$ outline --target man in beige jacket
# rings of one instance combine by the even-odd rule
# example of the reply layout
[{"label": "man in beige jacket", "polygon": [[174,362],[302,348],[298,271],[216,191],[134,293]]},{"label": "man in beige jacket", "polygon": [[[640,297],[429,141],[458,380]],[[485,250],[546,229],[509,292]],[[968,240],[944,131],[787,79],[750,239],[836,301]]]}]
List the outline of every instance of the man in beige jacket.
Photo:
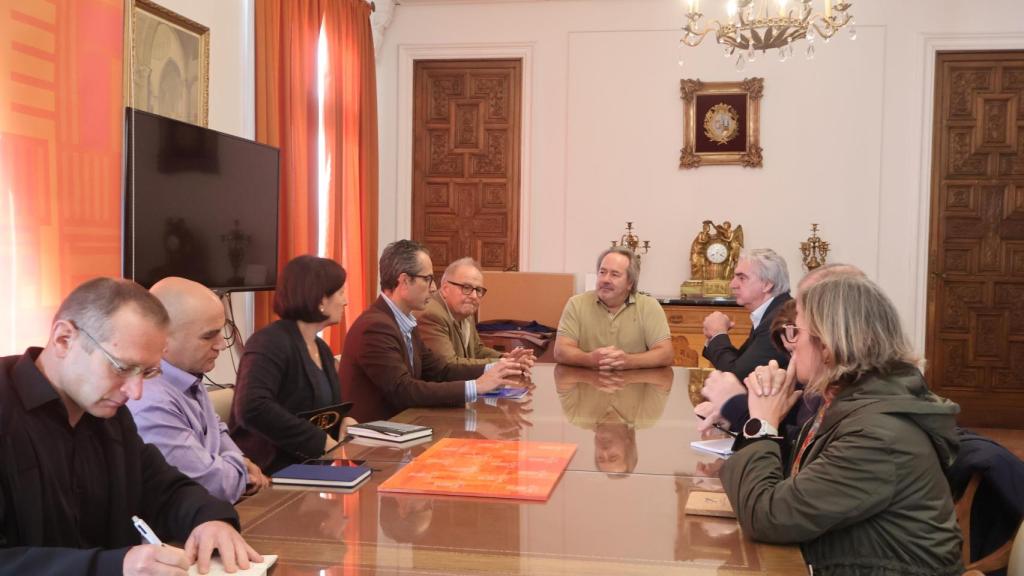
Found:
[{"label": "man in beige jacket", "polygon": [[534,364],[533,350],[517,348],[506,355],[483,344],[476,329],[476,315],[485,292],[483,275],[473,258],[466,257],[452,262],[445,270],[438,291],[434,293],[423,311],[417,314],[417,330],[427,347],[451,364],[468,365],[485,365],[503,357],[508,357],[530,366]]}]

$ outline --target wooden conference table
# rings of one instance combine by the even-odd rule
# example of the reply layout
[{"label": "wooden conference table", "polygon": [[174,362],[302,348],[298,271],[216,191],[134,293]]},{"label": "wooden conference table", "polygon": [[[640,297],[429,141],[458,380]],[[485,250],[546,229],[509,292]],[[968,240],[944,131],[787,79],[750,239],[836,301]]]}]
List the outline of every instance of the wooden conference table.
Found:
[{"label": "wooden conference table", "polygon": [[377,493],[377,486],[432,443],[406,447],[345,445],[345,457],[363,459],[375,470],[371,478],[352,493],[315,489],[272,487],[238,504],[245,537],[257,550],[281,556],[271,574],[334,576],[354,574],[442,574],[661,575],[665,574],[794,575],[807,573],[798,547],[760,544],[747,539],[736,520],[687,515],[682,511],[690,489],[721,491],[716,457],[691,450],[688,443],[697,437],[688,390],[689,370],[679,367],[604,375],[593,371],[539,363],[531,375],[534,387],[528,401],[479,401],[467,408],[406,410],[394,420],[432,426],[434,441],[447,437],[546,441],[576,443],[577,452],[546,503],[479,498],[434,497]]}]

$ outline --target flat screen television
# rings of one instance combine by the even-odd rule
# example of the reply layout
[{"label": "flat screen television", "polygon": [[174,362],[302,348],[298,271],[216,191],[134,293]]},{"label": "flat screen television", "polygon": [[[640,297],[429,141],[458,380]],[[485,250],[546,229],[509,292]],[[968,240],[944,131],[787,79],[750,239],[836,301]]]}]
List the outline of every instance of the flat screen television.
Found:
[{"label": "flat screen television", "polygon": [[123,275],[147,287],[167,276],[179,276],[193,280],[219,292],[273,289],[276,282],[278,246],[279,150],[249,140],[145,112],[127,108],[125,124]]}]

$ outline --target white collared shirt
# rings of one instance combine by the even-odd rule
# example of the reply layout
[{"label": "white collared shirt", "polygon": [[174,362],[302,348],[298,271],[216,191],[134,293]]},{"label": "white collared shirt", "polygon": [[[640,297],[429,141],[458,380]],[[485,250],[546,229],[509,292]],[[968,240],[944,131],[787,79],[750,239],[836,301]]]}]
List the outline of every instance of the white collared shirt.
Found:
[{"label": "white collared shirt", "polygon": [[753,329],[757,329],[767,309],[775,297],[774,296],[769,298],[764,302],[750,314]]}]

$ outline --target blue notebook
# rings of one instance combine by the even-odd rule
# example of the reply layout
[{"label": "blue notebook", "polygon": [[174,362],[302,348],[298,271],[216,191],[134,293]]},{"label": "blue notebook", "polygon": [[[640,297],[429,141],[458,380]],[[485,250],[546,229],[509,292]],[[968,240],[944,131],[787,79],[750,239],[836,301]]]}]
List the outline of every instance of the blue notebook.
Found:
[{"label": "blue notebook", "polygon": [[[330,486],[347,488],[355,486],[367,478],[371,473],[370,468],[363,466],[335,466],[312,463],[310,464],[293,464],[279,471],[272,476],[272,483],[277,484],[323,486]],[[325,463],[332,463],[328,459]]]},{"label": "blue notebook", "polygon": [[528,391],[526,387],[505,387],[499,388],[484,393],[480,396],[487,398],[498,398],[519,399],[526,395]]}]

